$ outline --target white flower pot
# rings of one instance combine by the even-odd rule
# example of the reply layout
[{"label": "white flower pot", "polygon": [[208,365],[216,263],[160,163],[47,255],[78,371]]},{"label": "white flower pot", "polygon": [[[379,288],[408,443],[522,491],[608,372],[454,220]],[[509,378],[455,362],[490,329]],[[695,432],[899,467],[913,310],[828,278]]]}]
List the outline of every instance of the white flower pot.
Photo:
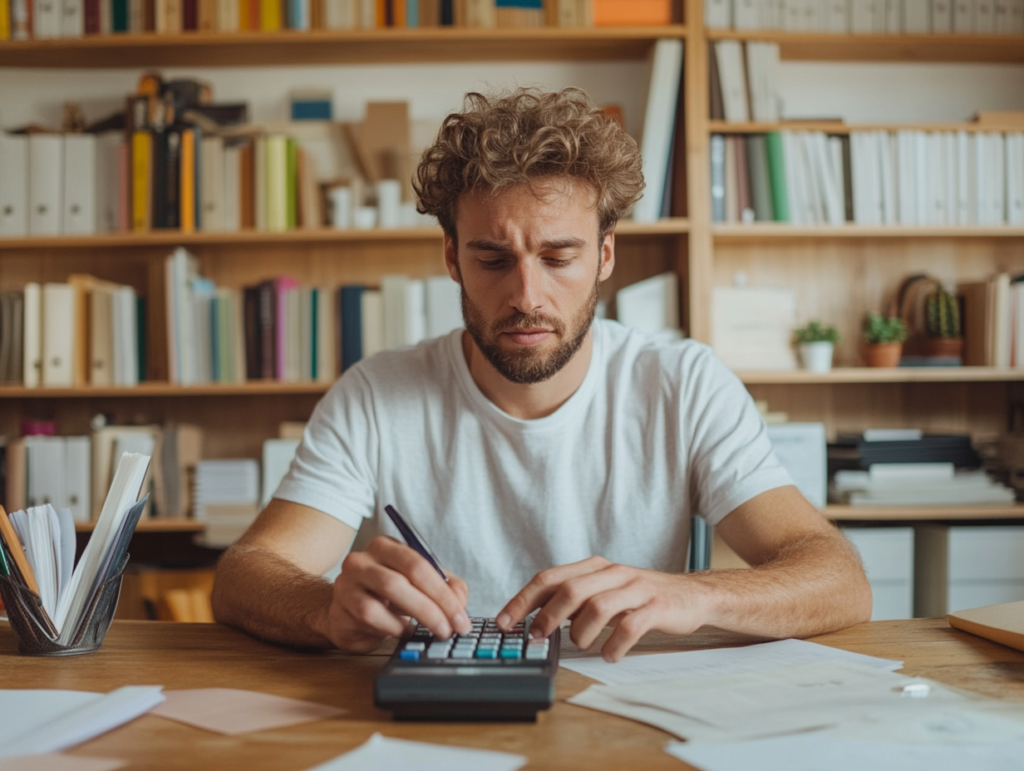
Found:
[{"label": "white flower pot", "polygon": [[802,365],[807,371],[822,373],[831,371],[834,347],[832,342],[812,342],[810,343],[800,343],[798,347]]}]

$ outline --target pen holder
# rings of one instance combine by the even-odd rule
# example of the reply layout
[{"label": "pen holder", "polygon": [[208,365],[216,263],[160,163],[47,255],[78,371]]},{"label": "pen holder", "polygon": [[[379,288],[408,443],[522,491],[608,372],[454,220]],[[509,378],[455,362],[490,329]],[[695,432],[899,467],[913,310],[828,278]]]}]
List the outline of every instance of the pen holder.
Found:
[{"label": "pen holder", "polygon": [[69,656],[92,652],[99,648],[113,619],[119,597],[123,573],[129,557],[125,554],[112,573],[104,582],[84,614],[82,622],[69,644],[64,645],[51,638],[44,621],[40,618],[38,599],[26,587],[6,576],[0,575],[0,595],[3,599],[10,625],[18,641],[20,654],[35,656]]}]

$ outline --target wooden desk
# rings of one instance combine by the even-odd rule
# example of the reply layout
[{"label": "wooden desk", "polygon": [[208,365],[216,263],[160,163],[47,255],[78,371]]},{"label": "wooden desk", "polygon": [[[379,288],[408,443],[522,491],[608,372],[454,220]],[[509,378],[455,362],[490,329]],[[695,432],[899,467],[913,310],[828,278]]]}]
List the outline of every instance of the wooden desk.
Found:
[{"label": "wooden desk", "polygon": [[[102,648],[96,653],[65,659],[20,657],[7,622],[0,622],[0,667],[4,688],[48,688],[108,691],[127,684],[159,684],[171,689],[221,686],[257,690],[340,706],[349,712],[340,718],[239,737],[225,737],[149,715],[69,751],[73,754],[113,757],[130,761],[129,769],[303,771],[362,744],[375,730],[393,737],[515,752],[530,757],[529,769],[661,769],[681,771],[687,767],[661,750],[671,736],[645,725],[564,703],[566,698],[584,689],[592,681],[564,668],[557,677],[557,703],[534,724],[396,723],[373,706],[371,682],[386,653],[355,657],[336,653],[298,652],[262,643],[234,630],[216,625],[123,621],[114,623]],[[1024,700],[1024,654],[952,629],[943,619],[868,623],[845,631],[816,638],[817,642],[863,653],[906,661],[905,671],[994,696]],[[691,637],[675,639],[653,633],[643,640],[637,652],[673,651],[753,641],[714,630],[703,630]],[[577,655],[567,648],[564,657]]]}]

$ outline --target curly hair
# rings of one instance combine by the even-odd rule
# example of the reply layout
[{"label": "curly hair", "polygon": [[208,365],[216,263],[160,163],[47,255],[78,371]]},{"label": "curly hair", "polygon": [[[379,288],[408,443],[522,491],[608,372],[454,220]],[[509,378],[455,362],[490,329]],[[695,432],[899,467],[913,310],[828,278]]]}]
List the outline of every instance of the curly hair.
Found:
[{"label": "curly hair", "polygon": [[497,192],[544,177],[566,177],[586,183],[596,194],[596,206],[601,235],[610,232],[641,196],[644,186],[641,157],[636,142],[611,118],[594,106],[584,91],[571,87],[555,93],[531,88],[519,88],[511,92],[488,96],[472,91],[465,96],[462,112],[450,114],[443,122],[433,146],[424,151],[413,183],[420,213],[434,215],[447,235],[455,237],[456,206],[462,194],[471,191]]}]

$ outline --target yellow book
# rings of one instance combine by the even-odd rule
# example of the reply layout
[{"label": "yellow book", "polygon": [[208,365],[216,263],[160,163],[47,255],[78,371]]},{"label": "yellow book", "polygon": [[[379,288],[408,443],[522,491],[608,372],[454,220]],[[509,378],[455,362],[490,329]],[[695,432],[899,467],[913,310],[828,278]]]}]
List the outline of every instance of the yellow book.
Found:
[{"label": "yellow book", "polygon": [[278,31],[282,29],[283,25],[283,5],[282,0],[260,0],[260,27],[262,31]]},{"label": "yellow book", "polygon": [[196,154],[195,131],[185,129],[182,133],[181,152],[180,187],[179,197],[180,205],[180,228],[183,233],[190,233],[196,230],[195,213],[196,190],[195,183],[195,164]]},{"label": "yellow book", "polygon": [[249,0],[237,0],[239,7],[239,31],[246,31],[250,29],[249,6]]},{"label": "yellow book", "polygon": [[151,226],[152,156],[152,134],[147,131],[135,131],[132,136],[132,198],[131,202],[132,222],[132,230],[137,231],[148,231]]},{"label": "yellow book", "polygon": [[0,40],[9,40],[11,35],[10,24],[10,4],[9,0],[0,0]]}]

